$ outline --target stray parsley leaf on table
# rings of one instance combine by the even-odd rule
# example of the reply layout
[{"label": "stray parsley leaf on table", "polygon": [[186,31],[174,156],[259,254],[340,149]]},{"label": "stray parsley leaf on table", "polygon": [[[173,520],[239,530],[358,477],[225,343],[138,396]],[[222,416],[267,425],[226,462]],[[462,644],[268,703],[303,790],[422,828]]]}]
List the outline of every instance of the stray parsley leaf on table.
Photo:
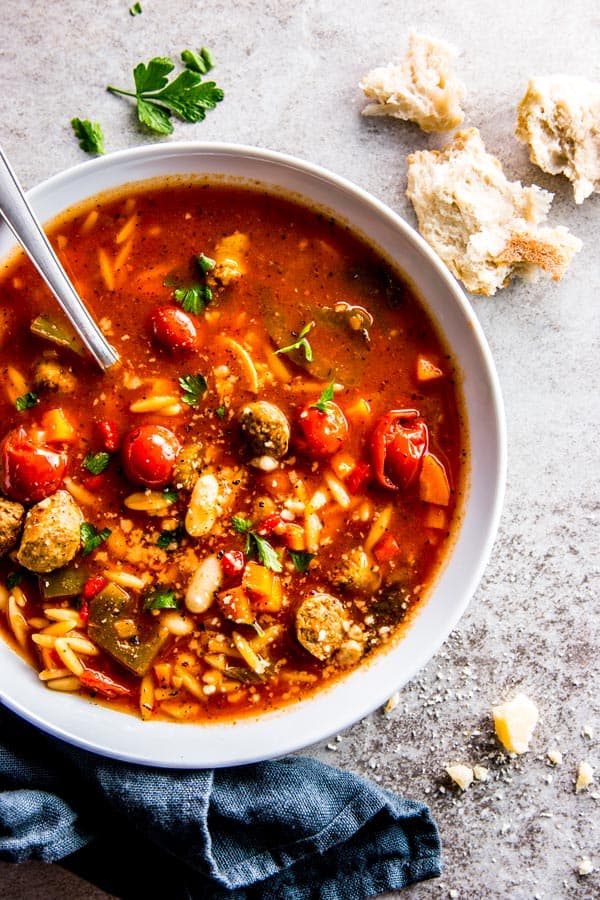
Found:
[{"label": "stray parsley leaf on table", "polygon": [[199,73],[205,74],[212,69],[214,65],[210,51],[203,47],[198,52],[188,49],[181,52],[181,59],[186,68]]},{"label": "stray parsley leaf on table", "polygon": [[100,124],[75,117],[70,121],[75,134],[79,142],[81,149],[88,153],[97,154],[104,154],[104,136]]},{"label": "stray parsley leaf on table", "polygon": [[203,82],[202,75],[198,72],[186,69],[169,82],[169,77],[175,66],[171,59],[164,57],[157,57],[150,60],[148,64],[139,63],[133,71],[135,86],[134,92],[108,86],[107,90],[113,93],[136,98],[138,120],[153,131],[163,134],[173,133],[172,114],[187,122],[197,122],[204,119],[207,110],[212,109],[223,99],[224,93],[213,81]]}]

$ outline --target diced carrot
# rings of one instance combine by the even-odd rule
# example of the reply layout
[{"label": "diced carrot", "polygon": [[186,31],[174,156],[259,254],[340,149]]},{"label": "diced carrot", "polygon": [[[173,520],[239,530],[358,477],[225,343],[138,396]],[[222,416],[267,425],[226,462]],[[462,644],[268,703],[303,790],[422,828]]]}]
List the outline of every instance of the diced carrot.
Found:
[{"label": "diced carrot", "polygon": [[440,506],[431,506],[426,509],[424,517],[424,525],[427,527],[442,530],[446,530],[448,526],[448,518],[446,509]]},{"label": "diced carrot", "polygon": [[250,594],[254,609],[265,612],[278,612],[281,608],[283,597],[281,582],[279,578],[273,571],[258,563],[250,561],[247,565],[242,578],[242,587]]},{"label": "diced carrot", "polygon": [[284,538],[286,547],[295,551],[301,551],[305,550],[305,528],[302,526],[295,523],[288,523],[285,528]]},{"label": "diced carrot", "polygon": [[217,594],[217,601],[225,617],[234,622],[240,624],[251,624],[255,621],[255,616],[251,607],[249,596],[241,585],[221,592]]},{"label": "diced carrot", "polygon": [[45,433],[46,441],[50,443],[56,442],[69,443],[75,440],[76,434],[75,429],[66,416],[62,408],[58,407],[46,411],[42,417],[42,427]]},{"label": "diced carrot", "polygon": [[386,532],[380,540],[378,541],[373,550],[375,556],[379,563],[390,561],[400,555],[401,549],[397,541],[393,535],[387,532]]},{"label": "diced carrot", "polygon": [[417,380],[421,382],[430,381],[443,377],[444,373],[442,369],[441,369],[430,360],[420,354],[417,359]]},{"label": "diced carrot", "polygon": [[367,400],[363,398],[359,398],[355,403],[345,409],[346,416],[356,425],[363,424],[369,420],[371,416],[371,407]]},{"label": "diced carrot", "polygon": [[422,462],[420,477],[419,492],[421,500],[440,506],[447,506],[450,499],[450,488],[448,479],[445,468],[439,459],[431,454],[426,454]]}]

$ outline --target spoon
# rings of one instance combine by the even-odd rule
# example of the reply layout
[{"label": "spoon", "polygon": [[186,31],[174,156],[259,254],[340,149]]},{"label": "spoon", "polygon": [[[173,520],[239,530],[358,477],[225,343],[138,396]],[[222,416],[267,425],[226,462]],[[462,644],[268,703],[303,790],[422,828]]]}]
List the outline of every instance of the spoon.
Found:
[{"label": "spoon", "polygon": [[108,343],[73,286],[54,251],[28,201],[4,153],[0,146],[0,214],[47,284],[84,344],[101,368],[105,370],[119,362],[119,355]]}]

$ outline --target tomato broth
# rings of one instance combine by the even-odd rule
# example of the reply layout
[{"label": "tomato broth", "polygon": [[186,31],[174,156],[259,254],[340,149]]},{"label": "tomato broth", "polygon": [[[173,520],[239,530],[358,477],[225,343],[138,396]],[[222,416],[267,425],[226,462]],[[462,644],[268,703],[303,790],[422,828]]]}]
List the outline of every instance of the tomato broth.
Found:
[{"label": "tomato broth", "polygon": [[451,547],[459,523],[468,449],[456,365],[408,280],[363,239],[333,217],[271,192],[223,184],[192,183],[133,187],[124,195],[100,198],[52,224],[49,233],[62,263],[122,361],[104,375],[82,350],[34,268],[22,255],[6,264],[0,276],[0,629],[39,673],[40,688],[79,693],[148,719],[200,722],[265,711],[302,699],[362,665],[401,637],[402,627],[425,597]]}]

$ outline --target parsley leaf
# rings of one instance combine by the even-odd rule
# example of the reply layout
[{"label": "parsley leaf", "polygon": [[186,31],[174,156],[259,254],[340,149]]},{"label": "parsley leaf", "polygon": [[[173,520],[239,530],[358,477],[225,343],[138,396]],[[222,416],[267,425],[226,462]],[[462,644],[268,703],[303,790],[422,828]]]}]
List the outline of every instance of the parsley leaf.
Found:
[{"label": "parsley leaf", "polygon": [[15,405],[16,409],[20,412],[34,407],[39,401],[38,395],[34,392],[29,392],[24,395],[16,398]]},{"label": "parsley leaf", "polygon": [[172,530],[162,530],[157,540],[157,546],[162,549],[167,550],[173,548],[173,545],[178,545],[184,536],[184,528],[180,525]]},{"label": "parsley leaf", "polygon": [[165,609],[176,609],[180,606],[174,591],[164,588],[159,587],[150,592],[144,599],[143,609],[146,611]]},{"label": "parsley leaf", "polygon": [[306,572],[313,558],[315,558],[316,554],[305,551],[300,551],[288,550],[290,556],[297,572],[303,573]]},{"label": "parsley leaf", "polygon": [[100,451],[94,454],[87,454],[83,461],[83,465],[92,475],[97,475],[103,472],[107,467],[110,461],[110,455],[108,452]]},{"label": "parsley leaf", "polygon": [[279,555],[268,541],[253,531],[248,531],[245,550],[246,555],[253,556],[255,552],[259,562],[269,569],[277,573],[282,572],[282,566]]},{"label": "parsley leaf", "polygon": [[98,531],[92,523],[88,522],[83,522],[80,527],[80,535],[83,546],[82,551],[82,555],[86,555],[96,549],[109,538],[112,532],[107,528]]},{"label": "parsley leaf", "polygon": [[169,82],[168,77],[174,69],[174,63],[170,58],[157,57],[150,60],[148,64],[139,63],[133,71],[135,86],[134,92],[108,86],[107,90],[112,93],[136,98],[138,120],[152,130],[162,134],[170,134],[174,131],[171,119],[172,114],[187,122],[197,122],[205,119],[206,111],[214,108],[224,97],[224,92],[211,81],[203,83],[201,73],[186,69]]},{"label": "parsley leaf", "polygon": [[197,406],[201,398],[206,391],[208,386],[205,377],[199,373],[195,375],[184,375],[178,379],[180,388],[183,393],[182,397],[182,401],[193,407]]},{"label": "parsley leaf", "polygon": [[205,309],[206,305],[213,297],[212,290],[206,285],[201,285],[197,284],[189,288],[179,288],[174,291],[174,297],[177,302],[181,304],[184,310],[190,313],[197,315]]},{"label": "parsley leaf", "polygon": [[318,401],[310,405],[311,408],[315,408],[323,412],[327,412],[327,404],[333,400],[334,394],[334,386],[335,382],[331,381],[329,385],[324,389],[320,396]]},{"label": "parsley leaf", "polygon": [[205,74],[212,69],[214,65],[210,51],[206,48],[201,48],[198,52],[187,49],[181,52],[181,59],[186,68],[199,73]]},{"label": "parsley leaf", "polygon": [[216,415],[221,419],[225,417],[226,413],[226,409],[224,405],[220,405],[215,411]]},{"label": "parsley leaf", "polygon": [[165,488],[162,493],[165,501],[170,504],[177,502],[179,496],[177,491],[171,488]]},{"label": "parsley leaf", "polygon": [[312,348],[306,336],[316,323],[311,320],[300,332],[297,341],[285,347],[276,350],[274,354],[288,353],[295,350],[303,350],[306,362],[312,362],[313,358]]},{"label": "parsley leaf", "polygon": [[235,531],[241,534],[246,534],[252,527],[253,521],[244,519],[240,516],[233,515],[231,519],[231,524]]},{"label": "parsley leaf", "polygon": [[203,274],[207,274],[209,272],[215,267],[216,261],[202,253],[197,255],[196,256],[196,262],[200,270]]},{"label": "parsley leaf", "polygon": [[141,14],[143,10],[140,2],[136,2],[129,8],[129,12],[131,16],[136,16]]},{"label": "parsley leaf", "polygon": [[100,124],[75,117],[71,121],[71,125],[82,150],[88,153],[97,154],[104,154],[104,136]]}]

